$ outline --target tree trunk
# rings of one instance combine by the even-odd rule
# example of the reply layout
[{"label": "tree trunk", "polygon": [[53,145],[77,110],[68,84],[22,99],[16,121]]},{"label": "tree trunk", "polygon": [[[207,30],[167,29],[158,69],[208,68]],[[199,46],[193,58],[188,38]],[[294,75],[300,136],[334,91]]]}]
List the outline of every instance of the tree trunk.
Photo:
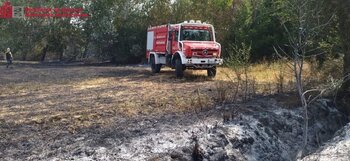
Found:
[{"label": "tree trunk", "polygon": [[59,61],[62,62],[64,57],[65,51],[65,47],[62,45],[59,51]]},{"label": "tree trunk", "polygon": [[48,45],[46,45],[43,49],[40,61],[43,62],[45,61],[45,58],[47,53]]},{"label": "tree trunk", "polygon": [[23,54],[22,52],[22,60],[21,58],[22,61],[26,61],[28,51],[26,50],[25,49]]},{"label": "tree trunk", "polygon": [[350,115],[350,62],[350,32],[349,28],[350,24],[350,0],[333,0],[333,5],[338,8],[337,9],[337,13],[339,24],[339,32],[342,44],[343,51],[344,55],[344,65],[343,69],[344,81],[337,95],[337,103],[339,104],[342,111]]},{"label": "tree trunk", "polygon": [[[344,54],[344,78],[345,78],[344,82],[342,86],[342,90],[343,90],[349,93],[350,91],[350,48],[349,44],[348,44],[346,50]],[[350,39],[349,41],[348,43],[350,43]],[[350,97],[349,98],[350,100]]]},{"label": "tree trunk", "polygon": [[350,43],[349,45],[350,41],[349,39],[348,42],[343,42],[344,60],[344,71],[343,69],[344,76],[344,81],[338,93],[337,94],[337,102],[340,106],[340,110],[345,113],[349,115],[350,115]]}]

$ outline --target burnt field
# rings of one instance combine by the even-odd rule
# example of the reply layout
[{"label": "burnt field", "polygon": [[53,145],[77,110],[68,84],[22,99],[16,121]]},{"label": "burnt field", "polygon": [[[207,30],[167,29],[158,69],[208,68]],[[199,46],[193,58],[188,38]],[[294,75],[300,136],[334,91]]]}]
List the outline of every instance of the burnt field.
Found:
[{"label": "burnt field", "polygon": [[[172,70],[166,69],[159,74],[153,75],[147,66],[127,66],[123,67],[109,66],[59,65],[55,64],[17,63],[10,70],[1,65],[0,72],[0,134],[0,156],[1,160],[16,159],[30,159],[35,156],[45,153],[44,151],[50,151],[44,158],[57,155],[69,150],[65,147],[70,145],[73,138],[86,130],[93,135],[93,131],[99,131],[99,129],[108,129],[117,127],[121,131],[131,128],[141,119],[148,118],[158,118],[170,114],[180,114],[193,111],[193,107],[213,107],[215,103],[215,80],[207,79],[204,72],[186,72],[186,79],[176,80]],[[57,141],[62,141],[53,147],[49,145]],[[202,97],[202,102],[198,102],[196,97]],[[63,148],[63,152],[59,150],[59,148]],[[54,149],[48,150],[49,147]]]},{"label": "burnt field", "polygon": [[185,111],[192,107],[194,102],[195,96],[205,97],[202,103],[206,105],[214,104],[215,98],[215,84],[216,80],[206,78],[205,73],[186,71],[186,78],[180,80],[175,78],[174,73],[171,69],[165,69],[159,74],[153,75],[147,66],[127,66],[123,67],[107,66],[66,66],[30,64],[22,64],[10,69],[1,68],[1,73],[0,80],[1,84],[0,105],[1,109],[0,114],[0,119],[12,124],[43,124],[49,126],[53,124],[63,124],[74,129],[77,127],[86,127],[94,124],[107,125],[115,118],[128,117],[134,117],[140,115],[156,115],[163,113]]},{"label": "burnt field", "polygon": [[[131,66],[89,65],[70,64],[66,65],[53,64],[21,63],[17,62],[10,70],[3,66],[0,67],[0,83],[0,160],[36,160],[40,159],[49,160],[68,160],[77,155],[79,160],[84,156],[94,160],[135,160],[132,156],[107,156],[99,156],[105,153],[99,147],[116,147],[130,142],[131,138],[136,138],[164,131],[163,128],[171,127],[175,124],[181,128],[188,125],[195,126],[206,118],[213,122],[222,122],[222,113],[213,111],[225,103],[240,102],[244,97],[248,99],[264,95],[269,95],[277,91],[276,84],[270,83],[276,81],[276,75],[275,67],[258,66],[252,67],[251,73],[255,78],[245,84],[250,87],[243,90],[243,85],[237,86],[233,72],[225,68],[219,68],[217,77],[213,79],[207,78],[205,71],[186,71],[184,79],[176,79],[173,70],[166,68],[159,74],[152,74],[148,66],[140,65]],[[295,106],[295,101],[282,101],[286,104]],[[289,76],[285,76],[285,84],[288,84]],[[93,150],[89,149],[80,150],[87,147],[97,147]],[[148,157],[135,158],[142,161]],[[133,156],[143,156],[138,153]]]},{"label": "burnt field", "polygon": [[[224,68],[219,68],[217,77],[213,79],[206,77],[206,71],[185,71],[185,79],[176,79],[173,69],[165,68],[158,74],[152,74],[148,66],[144,65],[126,66],[104,66],[68,65],[25,63],[19,63],[10,69],[6,69],[3,65],[0,69],[0,80],[1,84],[0,89],[0,119],[11,124],[42,124],[49,126],[63,124],[73,131],[77,127],[86,127],[94,124],[107,125],[116,118],[125,117],[134,117],[140,115],[157,115],[167,113],[176,112],[174,113],[193,111],[194,108],[210,108],[221,103],[239,100],[242,93],[238,92],[233,96],[234,90],[238,89],[241,90],[243,85],[241,85],[237,88],[233,72]],[[250,95],[257,94],[270,94],[275,92],[277,87],[275,83],[276,76],[273,67],[265,69],[261,67],[254,67],[251,73],[255,75],[249,83],[247,90]],[[291,77],[288,76],[284,81],[288,81]]]}]

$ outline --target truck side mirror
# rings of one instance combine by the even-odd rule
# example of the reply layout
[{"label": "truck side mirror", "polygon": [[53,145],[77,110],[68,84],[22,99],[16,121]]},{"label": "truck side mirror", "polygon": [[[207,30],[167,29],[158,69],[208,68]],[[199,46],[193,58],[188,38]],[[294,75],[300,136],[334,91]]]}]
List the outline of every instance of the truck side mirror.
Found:
[{"label": "truck side mirror", "polygon": [[175,36],[174,34],[175,37],[175,41],[178,41],[178,36],[179,32],[177,31],[174,32]]},{"label": "truck side mirror", "polygon": [[171,41],[172,39],[172,31],[169,31],[168,34],[168,40]]}]

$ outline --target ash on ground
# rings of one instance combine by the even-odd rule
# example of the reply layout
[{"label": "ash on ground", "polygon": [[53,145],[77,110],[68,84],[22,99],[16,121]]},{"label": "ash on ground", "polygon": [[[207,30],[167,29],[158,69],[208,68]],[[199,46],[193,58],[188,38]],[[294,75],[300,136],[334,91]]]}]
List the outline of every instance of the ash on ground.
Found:
[{"label": "ash on ground", "polygon": [[[79,130],[75,133],[57,129],[43,129],[39,126],[26,126],[12,127],[3,120],[0,129],[13,129],[6,135],[2,136],[0,144],[0,160],[117,160],[130,161],[139,160],[162,161],[172,160],[187,161],[196,160],[219,161],[229,160],[246,161],[289,161],[300,159],[297,155],[303,143],[304,112],[302,108],[285,108],[273,98],[262,98],[243,104],[230,104],[207,111],[195,112],[184,114],[170,114],[165,116],[151,117],[142,117],[135,119],[122,118],[116,121],[112,127],[92,127]],[[348,122],[348,118],[340,113],[329,100],[320,100],[309,107],[309,120],[307,155],[303,160],[349,160],[349,136],[350,130],[349,125],[342,128]],[[21,137],[15,141],[13,137]],[[35,134],[28,137],[29,133]]]}]

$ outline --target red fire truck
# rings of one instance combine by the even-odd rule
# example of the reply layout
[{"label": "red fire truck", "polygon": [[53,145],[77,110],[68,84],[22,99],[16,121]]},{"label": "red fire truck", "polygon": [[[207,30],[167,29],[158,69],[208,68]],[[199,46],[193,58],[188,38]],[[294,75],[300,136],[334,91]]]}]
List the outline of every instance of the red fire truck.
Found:
[{"label": "red fire truck", "polygon": [[221,45],[215,41],[215,31],[213,26],[209,24],[191,20],[183,22],[183,23],[158,26],[148,28],[147,41],[147,49],[146,56],[150,64],[153,73],[159,73],[163,65],[166,65],[176,70],[176,76],[180,78],[183,77],[183,73],[185,69],[206,70],[209,77],[215,77],[216,73],[216,66],[221,65],[224,61],[220,58],[221,54]]}]

